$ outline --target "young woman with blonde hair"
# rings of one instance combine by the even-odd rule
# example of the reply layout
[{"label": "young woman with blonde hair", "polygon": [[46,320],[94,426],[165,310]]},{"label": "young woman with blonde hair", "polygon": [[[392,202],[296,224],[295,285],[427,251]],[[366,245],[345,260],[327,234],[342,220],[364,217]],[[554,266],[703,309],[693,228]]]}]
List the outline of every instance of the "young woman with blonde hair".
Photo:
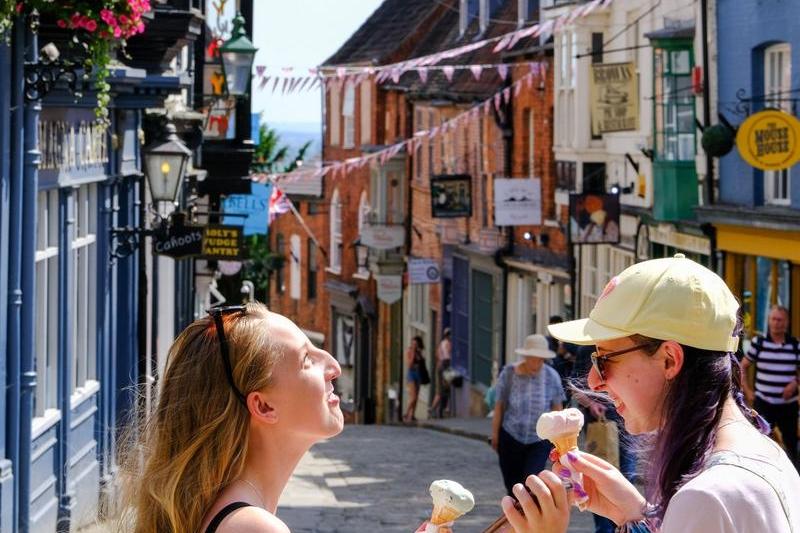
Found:
[{"label": "young woman with blonde hair", "polygon": [[139,533],[174,533],[287,532],[289,528],[275,515],[279,497],[301,457],[314,443],[337,434],[343,429],[343,418],[332,382],[342,371],[330,354],[315,347],[295,324],[285,317],[269,311],[264,305],[255,304],[210,310],[209,316],[195,321],[178,336],[169,352],[166,371],[159,385],[157,404],[137,438],[138,445],[129,450],[125,484],[128,503],[123,520],[127,530]]}]

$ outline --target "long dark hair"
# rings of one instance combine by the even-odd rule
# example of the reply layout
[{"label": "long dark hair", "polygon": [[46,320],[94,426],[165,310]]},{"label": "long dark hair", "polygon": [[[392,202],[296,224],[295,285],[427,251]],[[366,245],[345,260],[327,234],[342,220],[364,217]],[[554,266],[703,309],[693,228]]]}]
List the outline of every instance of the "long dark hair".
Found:
[{"label": "long dark hair", "polygon": [[[740,366],[738,360],[733,353],[705,350],[682,345],[684,353],[683,365],[677,376],[669,383],[664,401],[661,415],[662,427],[652,438],[646,475],[648,498],[655,506],[656,518],[663,519],[667,504],[679,488],[702,471],[715,445],[717,429],[726,399],[732,397],[748,420],[762,432],[768,432],[769,428],[757,414],[745,404],[742,392]],[[637,342],[645,342],[649,339],[638,335],[632,338]]]}]

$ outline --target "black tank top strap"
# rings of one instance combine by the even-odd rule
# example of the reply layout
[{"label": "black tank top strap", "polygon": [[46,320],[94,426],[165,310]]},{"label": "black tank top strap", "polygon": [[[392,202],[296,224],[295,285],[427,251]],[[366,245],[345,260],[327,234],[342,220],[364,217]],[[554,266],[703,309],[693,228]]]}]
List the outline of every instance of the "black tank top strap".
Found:
[{"label": "black tank top strap", "polygon": [[241,508],[252,506],[248,503],[239,501],[240,502],[234,502],[226,506],[217,513],[211,521],[205,533],[215,533],[221,522],[231,513]]}]

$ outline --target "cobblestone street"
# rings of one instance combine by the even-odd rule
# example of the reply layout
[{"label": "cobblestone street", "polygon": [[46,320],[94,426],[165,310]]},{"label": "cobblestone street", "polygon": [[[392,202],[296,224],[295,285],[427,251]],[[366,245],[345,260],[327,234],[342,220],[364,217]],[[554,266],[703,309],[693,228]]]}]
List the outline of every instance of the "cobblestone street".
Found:
[{"label": "cobblestone street", "polygon": [[[430,515],[431,503],[428,488],[432,480],[445,478],[457,481],[474,493],[476,507],[457,522],[456,533],[481,532],[501,513],[499,503],[504,491],[495,453],[487,444],[476,440],[426,429],[391,426],[347,426],[340,436],[316,446],[304,457],[285,491],[277,513],[295,533],[311,532],[346,533],[377,531],[384,532],[411,533]],[[591,516],[574,511],[570,532],[588,533],[593,531]]]}]

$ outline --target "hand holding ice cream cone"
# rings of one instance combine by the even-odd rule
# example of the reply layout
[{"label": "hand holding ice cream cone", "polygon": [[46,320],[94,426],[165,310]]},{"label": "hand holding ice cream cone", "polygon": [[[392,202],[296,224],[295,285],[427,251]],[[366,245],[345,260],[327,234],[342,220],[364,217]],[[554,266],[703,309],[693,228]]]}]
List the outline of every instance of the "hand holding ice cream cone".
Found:
[{"label": "hand holding ice cream cone", "polygon": [[575,485],[574,492],[575,496],[574,503],[583,511],[586,507],[589,498],[582,490],[583,476],[573,468],[567,457],[568,452],[578,452],[578,436],[584,424],[583,414],[577,409],[569,408],[564,410],[551,412],[542,414],[538,420],[536,429],[539,437],[550,441],[555,446],[555,450],[558,456],[558,462],[570,472],[569,477]]},{"label": "hand holding ice cream cone", "polygon": [[471,510],[474,506],[474,499],[472,494],[457,482],[446,480],[437,480],[432,483],[429,489],[433,502],[433,509],[431,517],[425,529],[426,533],[442,533],[449,532],[453,522]]}]

